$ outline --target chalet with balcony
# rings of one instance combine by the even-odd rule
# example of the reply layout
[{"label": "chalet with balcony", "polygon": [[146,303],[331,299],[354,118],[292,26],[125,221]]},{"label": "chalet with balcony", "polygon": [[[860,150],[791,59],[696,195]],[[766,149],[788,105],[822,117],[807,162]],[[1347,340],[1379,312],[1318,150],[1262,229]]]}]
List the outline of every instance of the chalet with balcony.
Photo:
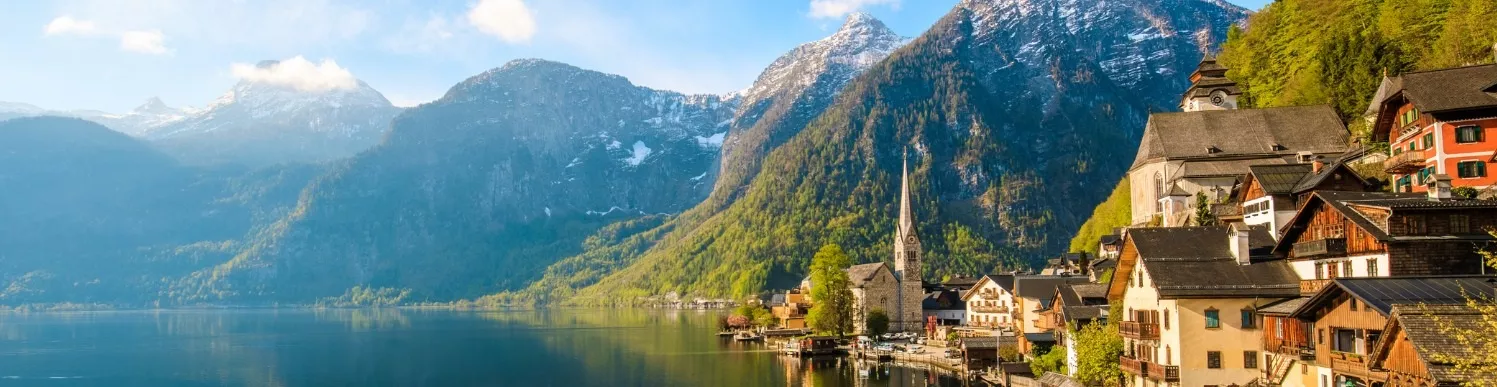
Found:
[{"label": "chalet with balcony", "polygon": [[962,301],[960,291],[942,289],[928,292],[922,302],[923,313],[926,320],[942,326],[956,326],[965,325],[967,309],[966,304]]},{"label": "chalet with balcony", "polygon": [[1384,165],[1398,192],[1424,192],[1432,177],[1441,174],[1453,176],[1452,186],[1486,189],[1497,183],[1497,176],[1487,172],[1497,150],[1497,112],[1497,63],[1410,73],[1384,78],[1367,111],[1372,120],[1374,141],[1389,143],[1389,156]]},{"label": "chalet with balcony", "polygon": [[1078,355],[1074,338],[1076,331],[1093,322],[1105,323],[1109,313],[1106,284],[1092,283],[1082,283],[1074,284],[1068,283],[1058,285],[1050,308],[1041,314],[1041,321],[1046,322],[1041,326],[1051,328],[1055,344],[1066,351],[1066,360],[1070,377],[1074,376],[1078,366]]},{"label": "chalet with balcony", "polygon": [[1439,198],[1437,189],[1434,195],[1403,193],[1319,191],[1308,197],[1284,230],[1274,250],[1275,255],[1287,258],[1290,265],[1301,279],[1301,293],[1312,295],[1332,279],[1344,277],[1360,277],[1479,274],[1483,271],[1482,256],[1476,251],[1494,241],[1485,230],[1497,226],[1497,201]]},{"label": "chalet with balcony", "polygon": [[961,295],[961,300],[966,304],[966,326],[974,333],[997,336],[1003,331],[1013,331],[1015,318],[1014,309],[1016,301],[1013,295],[1014,283],[1014,275],[1010,274],[994,275],[983,275],[973,286]]},{"label": "chalet with balcony", "polygon": [[1369,191],[1369,184],[1340,160],[1327,162],[1317,158],[1310,163],[1251,165],[1242,186],[1239,204],[1242,222],[1247,225],[1265,225],[1278,236],[1282,228],[1295,214],[1299,204],[1312,192],[1322,190],[1357,192]]},{"label": "chalet with balcony", "polygon": [[1119,326],[1125,345],[1120,365],[1132,385],[1157,385],[1171,383],[1182,385],[1242,385],[1261,377],[1261,322],[1254,313],[1258,309],[1299,295],[1298,279],[1287,263],[1272,256],[1274,241],[1267,227],[1229,226],[1145,228],[1131,229],[1126,236],[1118,267],[1107,287],[1109,302],[1122,304],[1123,316]]},{"label": "chalet with balcony", "polygon": [[1021,333],[1020,352],[1031,353],[1037,348],[1047,347],[1054,344],[1054,337],[1051,332],[1055,328],[1041,314],[1050,309],[1055,297],[1057,288],[1064,284],[1082,284],[1090,282],[1088,277],[1065,276],[1016,276],[1014,280],[1014,293],[1015,333]]},{"label": "chalet with balcony", "polygon": [[[1490,354],[1497,349],[1497,332],[1479,309],[1471,305],[1394,305],[1381,339],[1373,347],[1368,357],[1369,368],[1387,371],[1388,379],[1387,386],[1426,386],[1497,385],[1497,375],[1464,372],[1450,359],[1477,359],[1476,365],[1490,370],[1491,363],[1479,361],[1491,359]],[[1471,346],[1459,345],[1440,329],[1441,325],[1464,327],[1487,339],[1479,339]]]},{"label": "chalet with balcony", "polygon": [[[1394,356],[1384,353],[1382,363],[1374,362],[1374,354],[1380,345],[1403,347],[1396,337],[1390,340],[1386,335],[1395,307],[1403,308],[1436,305],[1465,305],[1468,295],[1492,295],[1497,277],[1484,276],[1337,278],[1290,313],[1289,317],[1301,320],[1305,330],[1305,337],[1286,343],[1308,349],[1293,360],[1308,364],[1301,367],[1313,370],[1315,386],[1386,386],[1392,381],[1391,366],[1402,374],[1401,379],[1406,381],[1418,379],[1451,380],[1450,368],[1434,364],[1437,376],[1430,376],[1431,363],[1415,364],[1417,352],[1403,348]],[[1415,332],[1422,337],[1425,345],[1448,343],[1445,339],[1430,338],[1427,332]],[[1269,375],[1269,380],[1283,380],[1288,378],[1280,375]],[[1278,370],[1276,365],[1273,372],[1294,372]],[[1415,329],[1430,329],[1427,325]],[[1389,344],[1379,344],[1386,339]]]},{"label": "chalet with balcony", "polygon": [[1263,362],[1263,379],[1269,386],[1282,386],[1305,387],[1316,386],[1317,370],[1315,363],[1315,348],[1312,341],[1313,331],[1308,323],[1289,316],[1308,301],[1309,297],[1301,297],[1270,304],[1258,309],[1257,314],[1262,322]]}]

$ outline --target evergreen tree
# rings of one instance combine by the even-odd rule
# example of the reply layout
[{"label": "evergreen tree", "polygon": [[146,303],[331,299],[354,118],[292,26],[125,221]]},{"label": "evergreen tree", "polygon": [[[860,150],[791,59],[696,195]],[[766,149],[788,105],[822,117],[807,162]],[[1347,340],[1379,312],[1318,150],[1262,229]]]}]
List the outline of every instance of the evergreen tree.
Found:
[{"label": "evergreen tree", "polygon": [[865,332],[870,336],[878,336],[888,332],[890,319],[886,312],[882,309],[875,308],[869,311],[865,317]]}]

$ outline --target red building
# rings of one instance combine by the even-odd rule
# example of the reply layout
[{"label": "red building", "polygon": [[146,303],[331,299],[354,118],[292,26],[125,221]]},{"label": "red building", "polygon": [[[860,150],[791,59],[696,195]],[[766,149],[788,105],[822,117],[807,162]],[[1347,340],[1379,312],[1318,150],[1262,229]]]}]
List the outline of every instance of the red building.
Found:
[{"label": "red building", "polygon": [[1389,142],[1389,157],[1384,165],[1397,192],[1423,192],[1436,174],[1451,175],[1453,186],[1485,189],[1497,183],[1497,175],[1487,172],[1497,150],[1497,65],[1480,65],[1410,73],[1394,77],[1385,77],[1367,113],[1374,116],[1373,127],[1374,140]]}]

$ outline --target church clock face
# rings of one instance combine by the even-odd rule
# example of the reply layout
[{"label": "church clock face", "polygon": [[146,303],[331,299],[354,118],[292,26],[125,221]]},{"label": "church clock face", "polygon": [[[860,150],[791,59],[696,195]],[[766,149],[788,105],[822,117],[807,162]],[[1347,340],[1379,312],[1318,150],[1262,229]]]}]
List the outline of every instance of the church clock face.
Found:
[{"label": "church clock face", "polygon": [[1211,93],[1210,97],[1210,101],[1213,105],[1218,106],[1223,106],[1226,101],[1226,93],[1220,90],[1216,90]]},{"label": "church clock face", "polygon": [[918,243],[916,239],[913,235],[906,237],[905,243],[909,244],[913,244]]}]

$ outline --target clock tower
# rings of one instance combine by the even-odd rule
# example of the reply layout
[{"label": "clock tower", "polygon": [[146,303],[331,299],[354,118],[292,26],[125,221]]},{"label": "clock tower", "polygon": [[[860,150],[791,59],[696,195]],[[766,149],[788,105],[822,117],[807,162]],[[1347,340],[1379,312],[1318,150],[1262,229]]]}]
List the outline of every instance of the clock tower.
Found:
[{"label": "clock tower", "polygon": [[1241,93],[1236,82],[1226,77],[1227,68],[1221,65],[1212,56],[1205,56],[1190,77],[1191,85],[1181,98],[1180,110],[1187,112],[1214,110],[1229,110],[1237,108],[1237,98]]},{"label": "clock tower", "polygon": [[894,326],[906,331],[917,331],[923,328],[923,311],[921,306],[924,296],[922,273],[922,251],[911,204],[908,167],[908,157],[906,151],[901,180],[901,194],[899,210],[899,217],[894,244],[895,275],[899,282],[900,311],[890,317]]}]

